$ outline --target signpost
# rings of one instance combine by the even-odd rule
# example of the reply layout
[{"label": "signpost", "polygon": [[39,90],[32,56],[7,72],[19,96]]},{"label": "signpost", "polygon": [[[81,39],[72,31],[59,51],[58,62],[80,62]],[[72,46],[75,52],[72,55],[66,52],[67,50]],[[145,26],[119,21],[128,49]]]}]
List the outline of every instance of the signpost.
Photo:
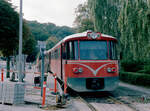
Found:
[{"label": "signpost", "polygon": [[40,54],[42,59],[41,70],[41,96],[43,96],[43,89],[44,75],[44,51],[46,48],[46,43],[43,41],[38,41],[38,45],[40,49]]}]

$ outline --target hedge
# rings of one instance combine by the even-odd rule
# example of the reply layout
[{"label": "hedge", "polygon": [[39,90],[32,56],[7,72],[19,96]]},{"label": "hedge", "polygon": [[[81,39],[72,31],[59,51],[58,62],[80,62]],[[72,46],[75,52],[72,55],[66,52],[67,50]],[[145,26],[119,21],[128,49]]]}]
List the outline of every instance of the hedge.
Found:
[{"label": "hedge", "polygon": [[121,81],[127,82],[132,84],[146,86],[150,86],[150,74],[137,73],[133,72],[120,72],[120,76],[119,77]]}]

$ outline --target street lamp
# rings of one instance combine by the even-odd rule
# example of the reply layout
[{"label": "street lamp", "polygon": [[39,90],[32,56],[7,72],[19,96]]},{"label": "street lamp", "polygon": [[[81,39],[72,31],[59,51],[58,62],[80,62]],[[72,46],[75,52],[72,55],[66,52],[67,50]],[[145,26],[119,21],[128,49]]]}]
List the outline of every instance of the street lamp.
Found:
[{"label": "street lamp", "polygon": [[19,23],[19,82],[22,82],[22,31],[23,33],[22,28],[22,0],[20,0],[20,10]]}]

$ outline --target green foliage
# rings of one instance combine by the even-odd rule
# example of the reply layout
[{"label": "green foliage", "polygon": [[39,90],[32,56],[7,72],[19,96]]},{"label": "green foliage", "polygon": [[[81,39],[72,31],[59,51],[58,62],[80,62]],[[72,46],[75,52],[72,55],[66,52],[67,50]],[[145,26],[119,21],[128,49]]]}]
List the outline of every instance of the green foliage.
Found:
[{"label": "green foliage", "polygon": [[142,62],[144,61],[140,61],[126,60],[122,60],[121,63],[121,71],[130,72],[134,72],[143,73],[150,74],[150,62],[149,64],[150,59],[149,61]]},{"label": "green foliage", "polygon": [[23,25],[23,39],[24,37],[23,42],[23,53],[26,54],[30,55],[31,54],[35,51],[36,45],[37,44],[36,41],[32,35],[32,34],[26,22],[24,22]]},{"label": "green foliage", "polygon": [[145,65],[144,67],[144,71],[142,72],[150,74],[150,63],[149,65]]},{"label": "green foliage", "polygon": [[87,4],[88,3],[83,3],[85,4],[79,4],[77,8],[76,9],[75,14],[76,12],[76,17],[74,22],[76,29],[77,32],[83,32],[87,30],[94,30],[94,24],[92,18],[90,16],[89,8]]},{"label": "green foliage", "polygon": [[35,38],[36,40],[45,41],[50,37],[53,36],[58,37],[56,38],[61,39],[65,37],[66,36],[70,35],[74,33],[74,29],[69,27],[65,26],[60,27],[55,25],[56,24],[50,23],[45,23],[41,24],[43,23],[39,23],[36,21],[29,21],[27,22],[29,27],[30,27],[32,34]]},{"label": "green foliage", "polygon": [[7,57],[13,54],[14,50],[15,50],[18,48],[16,47],[18,43],[18,35],[19,31],[18,33],[19,23],[19,18],[18,13],[14,11],[14,10],[9,3],[3,0],[0,0],[0,8],[1,6],[0,11],[0,37],[1,35],[0,39],[1,43],[0,44],[0,49],[3,54],[3,56],[7,56]]},{"label": "green foliage", "polygon": [[149,72],[147,66],[144,65],[149,61],[150,55],[150,5],[150,1],[148,0],[88,0],[88,4],[90,11],[90,18],[91,16],[94,23],[94,30],[97,31],[111,35],[117,37],[121,46],[120,51],[121,51],[122,69],[126,71],[132,71],[134,72],[139,71],[143,72],[141,71]]},{"label": "green foliage", "polygon": [[[12,7],[12,5],[4,0],[0,0],[0,18],[0,36],[1,34],[0,41],[1,41],[0,46],[0,50],[2,54],[8,58],[9,58],[9,56],[18,54],[19,38],[19,15]],[[36,51],[36,42],[31,33],[25,21],[23,23],[23,53],[26,54],[31,55],[36,54],[35,49]]]},{"label": "green foliage", "polygon": [[149,50],[150,44],[149,45],[150,37],[150,8],[148,4],[145,0],[129,0],[125,1],[122,1],[122,7],[118,21],[119,23],[119,27],[121,34],[120,40],[122,48],[123,58],[124,59],[128,60],[129,59],[132,61],[146,61],[150,56],[150,48]]},{"label": "green foliage", "polygon": [[122,80],[122,81],[137,85],[150,86],[150,75],[148,74],[135,73],[131,72],[120,72],[120,80]]},{"label": "green foliage", "polygon": [[124,60],[123,61],[122,59],[121,64],[122,69],[121,70],[128,72],[137,72],[141,70],[143,70],[144,66],[144,63],[140,61]]},{"label": "green foliage", "polygon": [[145,73],[150,74],[150,63],[145,63],[147,64],[144,64],[142,69],[137,72],[141,73]]},{"label": "green foliage", "polygon": [[46,50],[51,49],[59,40],[55,37],[49,37],[49,38],[46,42]]},{"label": "green foliage", "polygon": [[33,53],[30,53],[30,54],[27,59],[27,61],[30,61],[35,60],[37,52],[37,50],[33,45],[33,43],[35,47],[36,46],[36,42],[39,40],[40,41],[46,41],[46,50],[47,50],[51,48],[60,40],[66,36],[73,34],[75,32],[74,29],[66,26],[61,26],[61,27],[54,25],[56,24],[50,23],[39,23],[36,21],[27,21],[27,25],[28,25],[30,30],[31,30],[30,36],[32,36],[35,38],[30,38],[26,41],[28,45],[29,44],[30,44],[27,49],[28,49],[29,52],[32,52],[29,50],[33,50]]},{"label": "green foliage", "polygon": [[119,15],[120,9],[120,4],[119,0],[88,0],[88,4],[90,11],[90,16],[91,16],[94,23],[94,30],[97,31],[114,36],[119,37],[119,33],[117,20]]}]

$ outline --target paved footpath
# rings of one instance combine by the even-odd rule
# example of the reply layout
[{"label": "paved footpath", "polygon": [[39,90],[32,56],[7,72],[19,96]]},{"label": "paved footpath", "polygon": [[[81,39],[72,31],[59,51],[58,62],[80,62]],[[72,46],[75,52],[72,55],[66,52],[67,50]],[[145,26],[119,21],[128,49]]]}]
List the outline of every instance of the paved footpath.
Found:
[{"label": "paved footpath", "polygon": [[[88,107],[84,104],[77,101],[73,100],[68,101],[66,105],[62,108],[60,108],[56,107],[56,97],[50,93],[50,89],[53,89],[54,87],[54,80],[52,76],[50,75],[48,75],[47,81],[47,86],[48,86],[46,90],[46,105],[49,107],[40,109],[39,107],[42,103],[41,91],[40,89],[36,89],[35,90],[33,81],[35,76],[38,76],[33,73],[35,70],[35,68],[31,69],[26,71],[32,73],[27,73],[24,80],[26,85],[25,88],[25,103],[23,104],[18,105],[14,105],[0,104],[0,111],[46,111],[44,110],[53,111],[55,110],[60,111],[90,111]],[[8,81],[10,80],[6,79],[6,70],[4,73],[4,81]],[[0,73],[1,75],[1,70]],[[0,79],[1,81],[1,76]]]},{"label": "paved footpath", "polygon": [[[33,79],[34,75],[31,73],[32,74],[27,74],[25,80],[26,87],[25,92],[25,104],[16,105],[0,104],[0,111],[45,111],[43,110],[39,108],[38,109],[38,104],[39,104],[41,103],[40,90],[37,90],[33,88]],[[9,79],[6,79],[6,70],[4,73],[4,81],[9,81]],[[35,97],[34,94],[37,93],[37,94]],[[0,73],[1,75],[1,70]],[[1,81],[1,76],[0,79]]]}]

